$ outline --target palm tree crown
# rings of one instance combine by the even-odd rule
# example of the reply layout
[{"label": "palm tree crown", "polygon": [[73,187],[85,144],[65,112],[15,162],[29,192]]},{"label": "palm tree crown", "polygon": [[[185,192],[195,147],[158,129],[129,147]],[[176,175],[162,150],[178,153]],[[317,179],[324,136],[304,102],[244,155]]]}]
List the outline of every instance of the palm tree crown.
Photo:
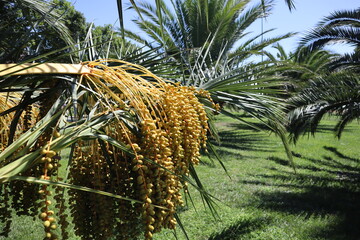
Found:
[{"label": "palm tree crown", "polygon": [[157,0],[155,6],[145,3],[141,3],[136,7],[146,19],[142,18],[135,21],[138,25],[147,35],[151,39],[152,43],[132,33],[128,32],[129,36],[138,41],[143,42],[152,47],[156,46],[162,46],[165,52],[170,53],[177,51],[193,52],[206,45],[211,45],[210,54],[211,58],[216,59],[221,53],[221,51],[229,51],[239,39],[246,35],[245,31],[248,26],[268,11],[270,2],[266,1],[265,7],[260,4],[256,5],[249,9],[245,10],[249,0],[178,0],[174,1],[170,9],[162,0]]}]

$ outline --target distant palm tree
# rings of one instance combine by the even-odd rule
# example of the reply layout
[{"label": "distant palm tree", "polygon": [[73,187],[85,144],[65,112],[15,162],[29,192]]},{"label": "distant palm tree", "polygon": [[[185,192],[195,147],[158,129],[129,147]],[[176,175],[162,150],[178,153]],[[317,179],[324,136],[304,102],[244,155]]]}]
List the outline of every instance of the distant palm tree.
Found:
[{"label": "distant palm tree", "polygon": [[269,52],[265,52],[265,54],[268,58],[268,61],[272,62],[276,68],[279,68],[278,73],[285,77],[287,77],[289,81],[288,80],[287,90],[289,94],[291,94],[302,89],[302,88],[307,86],[309,82],[318,77],[331,72],[330,66],[334,65],[332,64],[339,59],[340,55],[331,53],[325,50],[320,49],[312,51],[307,47],[301,47],[297,48],[294,52],[287,53],[279,43],[273,47],[277,50],[276,56],[275,54]]},{"label": "distant palm tree", "polygon": [[[172,1],[172,6],[167,6],[163,0],[157,0],[155,6],[147,3],[141,3],[134,7],[138,10],[142,17],[135,21],[140,28],[146,33],[147,39],[128,31],[128,36],[151,47],[161,46],[166,53],[170,54],[180,52],[183,54],[189,54],[198,53],[202,47],[208,45],[209,57],[216,60],[224,52],[228,52],[234,48],[236,43],[247,34],[246,29],[256,20],[268,13],[271,1],[265,1],[264,5],[258,4],[247,10],[245,10],[249,0],[180,0]],[[236,52],[236,48],[232,51]]]}]

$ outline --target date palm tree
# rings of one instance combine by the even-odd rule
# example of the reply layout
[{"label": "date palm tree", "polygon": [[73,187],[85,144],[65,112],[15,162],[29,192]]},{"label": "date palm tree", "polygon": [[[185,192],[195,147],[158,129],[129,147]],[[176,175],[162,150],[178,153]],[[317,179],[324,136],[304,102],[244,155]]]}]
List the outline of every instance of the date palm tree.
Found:
[{"label": "date palm tree", "polygon": [[[135,239],[142,234],[148,239],[162,228],[174,228],[177,222],[181,225],[175,211],[176,204],[182,204],[179,187],[187,182],[198,190],[212,211],[213,198],[204,190],[194,168],[199,161],[199,152],[207,138],[207,119],[205,110],[198,100],[202,98],[210,100],[205,92],[198,92],[192,88],[180,87],[158,77],[142,66],[119,60],[103,60],[87,62],[82,64],[52,64],[59,59],[70,61],[68,55],[75,55],[73,42],[69,34],[54,35],[66,43],[60,50],[49,44],[42,45],[42,33],[62,27],[69,33],[57,12],[53,12],[55,7],[46,1],[23,0],[19,1],[0,1],[3,7],[0,20],[11,19],[12,26],[5,21],[0,27],[1,36],[10,35],[9,39],[0,39],[0,110],[0,211],[1,227],[0,236],[7,236],[11,228],[13,209],[18,215],[38,217],[44,226],[46,239],[59,239],[54,229],[61,229],[62,239],[69,239],[68,229],[75,229],[76,235],[86,239],[107,239],[114,237],[125,239]],[[152,53],[143,52],[139,55],[132,54],[131,58],[158,69],[165,69],[161,58],[155,58]],[[164,195],[155,191],[165,189],[165,185],[151,180],[160,180],[173,185],[166,188],[169,196],[161,203],[155,197]],[[171,153],[176,152],[179,159],[192,159],[176,170]],[[67,228],[67,205],[72,211],[74,227]],[[183,143],[194,143],[194,139],[198,139],[198,146],[194,144],[171,150],[171,146]],[[150,141],[158,141],[160,152],[149,150],[155,146]],[[152,120],[174,119],[173,123],[158,122]],[[181,122],[189,127],[185,137],[180,132],[185,129]],[[165,128],[174,126],[178,131],[165,132]],[[145,150],[158,154],[154,158],[146,155]],[[178,138],[175,143],[170,142],[170,132],[174,134],[171,139]],[[158,162],[161,155],[167,164]],[[37,46],[47,46],[41,52]],[[51,189],[55,199],[49,199]],[[169,108],[171,114],[165,113],[165,107]],[[164,208],[158,204],[170,204]],[[154,222],[162,213],[161,220]],[[214,109],[210,103],[208,109]],[[191,138],[184,140],[191,133]],[[65,204],[68,199],[71,203]],[[167,181],[165,175],[170,177]]]},{"label": "date palm tree", "polygon": [[[231,92],[233,97],[237,94],[246,95],[255,97],[251,100],[248,109],[246,103],[247,97],[242,97],[234,101],[246,111],[260,113],[256,107],[256,102],[261,106],[261,101],[254,101],[257,97],[264,98],[264,92],[270,96],[276,92],[267,91],[279,80],[275,77],[270,79],[265,83],[263,71],[269,69],[263,64],[250,64],[249,57],[262,54],[264,48],[292,34],[288,34],[279,37],[257,41],[263,33],[245,41],[240,41],[247,34],[246,30],[253,22],[269,13],[272,1],[264,1],[246,10],[245,9],[249,1],[245,0],[224,0],[220,1],[210,0],[180,0],[172,1],[169,7],[164,1],[158,0],[155,5],[145,2],[132,4],[139,14],[139,19],[134,20],[146,35],[146,37],[127,31],[127,36],[152,48],[159,47],[163,53],[171,55],[179,65],[175,69],[179,69],[181,74],[176,76],[173,80],[182,82],[184,84],[211,91],[214,97],[219,94],[218,90]],[[274,97],[271,102],[278,106]],[[241,99],[245,102],[241,103]],[[265,109],[263,105],[261,109]]]}]

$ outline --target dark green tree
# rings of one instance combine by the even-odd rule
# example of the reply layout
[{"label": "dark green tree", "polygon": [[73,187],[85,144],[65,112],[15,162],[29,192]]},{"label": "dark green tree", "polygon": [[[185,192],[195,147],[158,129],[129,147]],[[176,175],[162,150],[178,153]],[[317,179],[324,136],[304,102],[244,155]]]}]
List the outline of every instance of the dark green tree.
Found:
[{"label": "dark green tree", "polygon": [[[58,55],[66,52],[70,52],[75,43],[74,39],[78,38],[84,35],[85,31],[85,19],[83,15],[75,10],[68,1],[56,0],[54,2],[27,0],[20,0],[18,1],[0,1],[0,36],[7,36],[0,39],[0,61],[15,62],[24,61],[33,57],[47,53],[55,49],[59,49]],[[70,57],[63,57],[56,61],[70,61]],[[65,50],[66,46],[70,48]]]},{"label": "dark green tree", "polygon": [[51,2],[60,16],[60,19],[69,30],[71,36],[74,41],[80,40],[80,41],[84,40],[87,31],[87,27],[86,20],[83,14],[75,9],[73,5],[68,1],[64,0],[52,0]]}]

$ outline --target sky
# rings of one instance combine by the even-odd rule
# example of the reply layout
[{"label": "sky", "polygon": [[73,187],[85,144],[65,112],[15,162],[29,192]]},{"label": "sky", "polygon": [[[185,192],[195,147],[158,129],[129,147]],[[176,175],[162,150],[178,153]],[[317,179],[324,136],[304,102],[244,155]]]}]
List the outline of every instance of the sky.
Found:
[{"label": "sky", "polygon": [[[273,37],[288,33],[289,32],[296,32],[300,33],[290,39],[282,40],[281,44],[287,52],[294,50],[301,35],[312,28],[324,17],[335,11],[342,10],[352,10],[360,7],[360,0],[295,0],[296,9],[290,12],[287,7],[284,0],[275,0],[272,13],[264,22],[264,30],[276,28],[270,33],[265,35],[264,37]],[[117,2],[116,0],[68,0],[73,3],[76,9],[84,14],[88,22],[93,22],[97,27],[105,24],[111,24],[119,28]],[[140,32],[131,21],[131,20],[136,18],[136,13],[127,9],[124,14],[124,20],[125,28],[138,32]],[[261,21],[257,21],[247,30],[256,35],[261,32]],[[338,46],[331,48],[339,53],[349,51],[352,49],[345,46]],[[129,0],[123,0],[124,10],[130,6]],[[155,4],[155,0],[146,0],[147,2]],[[253,0],[250,4],[260,2],[260,0]],[[169,0],[165,0],[165,2],[170,2]]]}]

